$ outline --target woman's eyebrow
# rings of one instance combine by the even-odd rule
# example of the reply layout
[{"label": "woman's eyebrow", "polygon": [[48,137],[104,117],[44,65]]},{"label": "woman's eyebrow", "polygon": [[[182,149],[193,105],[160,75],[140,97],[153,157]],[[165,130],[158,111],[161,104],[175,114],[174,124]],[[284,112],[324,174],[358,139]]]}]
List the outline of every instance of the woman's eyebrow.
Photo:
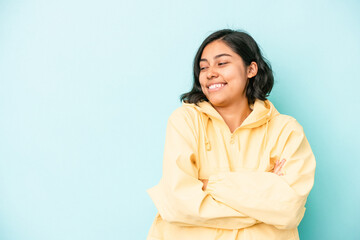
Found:
[{"label": "woman's eyebrow", "polygon": [[[223,56],[228,56],[233,57],[229,54],[223,53],[218,55],[217,55],[213,58],[215,59],[219,58]],[[203,61],[207,61],[207,59],[203,58],[199,60],[201,61],[199,62]]]}]

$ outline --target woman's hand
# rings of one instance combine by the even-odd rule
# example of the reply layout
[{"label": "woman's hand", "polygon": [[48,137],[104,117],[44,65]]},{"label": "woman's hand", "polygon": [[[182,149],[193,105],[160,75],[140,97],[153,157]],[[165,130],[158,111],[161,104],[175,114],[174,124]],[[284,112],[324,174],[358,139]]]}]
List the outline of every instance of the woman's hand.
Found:
[{"label": "woman's hand", "polygon": [[274,169],[270,172],[277,174],[278,176],[282,176],[285,174],[281,173],[282,168],[286,161],[284,158],[283,160],[279,161],[279,160],[275,162],[275,164]]},{"label": "woman's hand", "polygon": [[208,179],[198,179],[203,182],[203,185],[202,190],[205,191],[208,183]]}]

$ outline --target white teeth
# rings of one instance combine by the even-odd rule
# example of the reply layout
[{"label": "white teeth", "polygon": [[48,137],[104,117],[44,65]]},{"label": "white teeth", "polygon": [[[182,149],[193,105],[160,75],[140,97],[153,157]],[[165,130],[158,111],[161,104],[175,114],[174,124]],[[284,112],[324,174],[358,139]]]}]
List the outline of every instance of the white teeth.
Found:
[{"label": "white teeth", "polygon": [[220,88],[221,87],[225,85],[226,84],[212,84],[214,85],[210,85],[209,88],[210,89]]}]

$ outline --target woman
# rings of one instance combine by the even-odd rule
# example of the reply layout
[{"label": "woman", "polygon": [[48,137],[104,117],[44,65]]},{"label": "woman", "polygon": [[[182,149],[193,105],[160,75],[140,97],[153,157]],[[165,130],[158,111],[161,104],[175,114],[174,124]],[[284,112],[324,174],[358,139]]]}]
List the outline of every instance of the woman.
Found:
[{"label": "woman", "polygon": [[192,90],[182,95],[183,105],[172,113],[168,122],[165,146],[162,178],[159,184],[148,191],[159,212],[150,230],[148,240],[185,240],[192,239],[201,240],[235,239],[280,240],[299,239],[297,228],[305,212],[305,203],[314,181],[315,159],[301,126],[294,118],[279,113],[270,101],[266,99],[273,86],[273,76],[271,68],[262,55],[260,50],[253,38],[244,32],[225,29],[215,32],[205,39],[195,56],[194,65],[194,81]]}]

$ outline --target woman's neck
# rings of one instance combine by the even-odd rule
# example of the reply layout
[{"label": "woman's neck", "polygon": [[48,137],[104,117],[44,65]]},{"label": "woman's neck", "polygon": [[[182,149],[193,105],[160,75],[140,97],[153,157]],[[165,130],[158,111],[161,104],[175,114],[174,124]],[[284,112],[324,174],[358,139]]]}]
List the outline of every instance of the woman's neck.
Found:
[{"label": "woman's neck", "polygon": [[246,98],[245,100],[238,103],[227,106],[221,107],[223,106],[214,106],[214,107],[219,113],[222,117],[232,133],[237,129],[252,111],[249,106]]}]

